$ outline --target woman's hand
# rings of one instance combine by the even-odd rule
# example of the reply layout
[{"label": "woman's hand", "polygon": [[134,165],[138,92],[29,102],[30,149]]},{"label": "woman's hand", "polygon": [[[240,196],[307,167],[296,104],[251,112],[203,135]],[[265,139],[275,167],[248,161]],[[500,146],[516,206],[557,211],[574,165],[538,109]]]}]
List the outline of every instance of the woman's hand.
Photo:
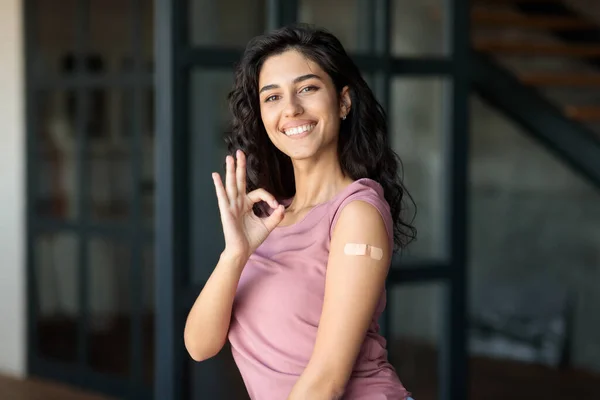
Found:
[{"label": "woman's hand", "polygon": [[[225,240],[225,253],[231,256],[247,258],[260,246],[274,228],[282,221],[284,214],[284,206],[278,204],[274,196],[263,189],[258,189],[246,194],[246,161],[245,154],[239,149],[236,153],[237,164],[231,155],[226,157],[226,171],[225,188],[218,173],[212,173],[216,191]],[[261,200],[266,202],[274,211],[268,218],[258,218],[253,211],[253,205]]]}]

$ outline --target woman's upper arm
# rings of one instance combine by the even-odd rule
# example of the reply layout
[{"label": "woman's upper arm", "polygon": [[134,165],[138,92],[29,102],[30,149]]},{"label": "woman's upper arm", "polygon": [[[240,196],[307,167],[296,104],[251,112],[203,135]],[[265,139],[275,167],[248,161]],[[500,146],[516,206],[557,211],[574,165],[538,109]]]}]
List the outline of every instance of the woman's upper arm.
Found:
[{"label": "woman's upper arm", "polygon": [[[350,375],[383,290],[391,256],[390,239],[382,216],[377,208],[367,202],[356,200],[349,203],[343,208],[332,233],[329,258],[327,267],[324,303],[315,345],[309,366],[314,372],[325,374],[343,388]],[[365,244],[381,248],[384,256],[379,260],[366,255],[349,255],[344,253],[344,248],[347,243]]]}]

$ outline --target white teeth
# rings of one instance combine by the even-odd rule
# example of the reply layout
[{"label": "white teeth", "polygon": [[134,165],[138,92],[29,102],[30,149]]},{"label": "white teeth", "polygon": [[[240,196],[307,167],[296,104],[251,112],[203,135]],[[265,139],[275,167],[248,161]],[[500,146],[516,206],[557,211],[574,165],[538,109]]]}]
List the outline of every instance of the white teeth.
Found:
[{"label": "white teeth", "polygon": [[315,127],[315,124],[306,124],[308,125],[304,125],[291,128],[285,130],[284,133],[289,136],[297,135],[298,134],[311,130]]}]

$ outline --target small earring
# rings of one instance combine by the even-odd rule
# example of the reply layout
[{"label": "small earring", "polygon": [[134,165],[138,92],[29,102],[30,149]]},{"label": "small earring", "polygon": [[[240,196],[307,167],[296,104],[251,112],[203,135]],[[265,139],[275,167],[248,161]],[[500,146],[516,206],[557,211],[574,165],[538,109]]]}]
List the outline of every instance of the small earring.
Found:
[{"label": "small earring", "polygon": [[342,120],[346,120],[346,116],[347,117],[345,114],[342,118]]}]

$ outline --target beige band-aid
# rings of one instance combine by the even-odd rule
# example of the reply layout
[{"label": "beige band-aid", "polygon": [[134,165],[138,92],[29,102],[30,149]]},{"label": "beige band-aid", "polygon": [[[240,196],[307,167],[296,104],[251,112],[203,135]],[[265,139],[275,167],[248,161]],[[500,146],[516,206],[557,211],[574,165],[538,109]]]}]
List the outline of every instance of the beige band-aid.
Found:
[{"label": "beige band-aid", "polygon": [[376,260],[381,260],[383,257],[383,249],[373,246],[367,244],[347,243],[344,248],[344,253],[347,255],[365,255],[370,257]]}]

